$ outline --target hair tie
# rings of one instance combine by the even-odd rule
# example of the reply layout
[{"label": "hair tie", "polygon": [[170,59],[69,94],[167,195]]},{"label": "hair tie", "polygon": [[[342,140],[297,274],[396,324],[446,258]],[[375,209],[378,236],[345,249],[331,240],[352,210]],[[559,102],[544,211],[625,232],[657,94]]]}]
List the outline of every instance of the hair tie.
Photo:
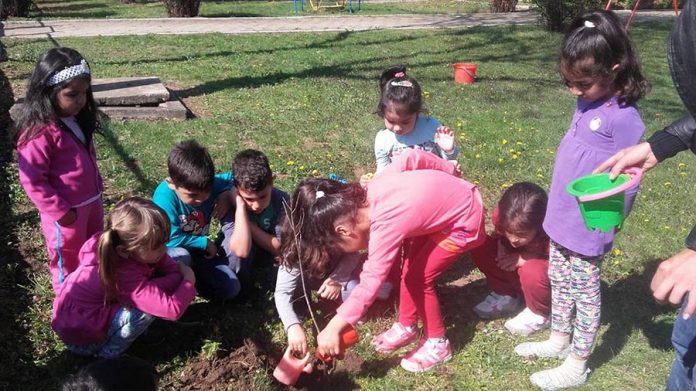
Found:
[{"label": "hair tie", "polygon": [[405,72],[401,71],[399,72],[398,72],[394,74],[394,78],[401,78],[405,77]]},{"label": "hair tie", "polygon": [[411,88],[413,87],[413,83],[410,81],[406,80],[403,80],[399,81],[391,81],[390,85],[395,86]]},{"label": "hair tie", "polygon": [[587,20],[585,21],[584,22],[584,26],[588,28],[594,28],[595,26],[596,25],[592,22],[588,20]]},{"label": "hair tie", "polygon": [[325,196],[325,193],[323,191],[319,190],[317,191],[316,192],[315,197],[315,201]]},{"label": "hair tie", "polygon": [[72,78],[79,75],[83,74],[90,75],[90,70],[86,60],[82,59],[79,64],[67,67],[66,67],[52,75],[47,81],[47,86],[51,87],[64,81]]}]

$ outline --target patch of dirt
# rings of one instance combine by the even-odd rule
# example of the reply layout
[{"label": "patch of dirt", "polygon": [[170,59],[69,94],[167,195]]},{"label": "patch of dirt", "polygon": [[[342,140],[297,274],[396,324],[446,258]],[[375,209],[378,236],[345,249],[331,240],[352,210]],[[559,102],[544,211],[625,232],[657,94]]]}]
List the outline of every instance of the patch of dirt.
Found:
[{"label": "patch of dirt", "polygon": [[315,367],[311,374],[303,373],[296,384],[288,389],[294,391],[319,390],[328,390],[332,389],[341,390],[357,390],[361,388],[352,379],[356,373],[360,372],[364,362],[362,358],[350,350],[347,350],[343,360],[337,360],[331,365],[324,364],[319,360],[315,360]]},{"label": "patch of dirt", "polygon": [[266,372],[270,374],[277,363],[259,343],[250,339],[245,339],[243,345],[225,356],[216,357],[211,360],[201,359],[190,364],[181,372],[180,377],[181,383],[178,389],[186,391],[201,390],[224,390],[228,389],[239,390],[254,390],[259,388],[255,380],[256,374],[260,372]]}]

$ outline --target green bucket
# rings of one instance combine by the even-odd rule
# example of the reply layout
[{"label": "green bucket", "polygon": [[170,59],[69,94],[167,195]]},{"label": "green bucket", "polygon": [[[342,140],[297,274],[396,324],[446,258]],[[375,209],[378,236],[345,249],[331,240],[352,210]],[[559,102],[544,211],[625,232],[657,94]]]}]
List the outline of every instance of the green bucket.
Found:
[{"label": "green bucket", "polygon": [[642,172],[638,169],[632,168],[617,177],[614,181],[610,180],[608,173],[593,174],[575,179],[567,187],[567,191],[577,199],[586,227],[590,230],[598,229],[605,233],[616,227],[620,229],[624,220],[624,191],[629,188],[635,186],[640,180]]}]

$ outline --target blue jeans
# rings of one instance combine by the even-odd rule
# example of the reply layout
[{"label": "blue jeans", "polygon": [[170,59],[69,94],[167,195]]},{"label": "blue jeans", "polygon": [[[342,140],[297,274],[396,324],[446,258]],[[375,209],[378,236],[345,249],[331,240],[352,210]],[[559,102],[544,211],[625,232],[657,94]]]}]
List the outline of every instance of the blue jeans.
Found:
[{"label": "blue jeans", "polygon": [[168,248],[167,252],[170,257],[176,261],[193,268],[196,278],[196,287],[199,294],[206,299],[213,301],[219,301],[233,299],[238,295],[241,289],[241,284],[235,272],[230,267],[228,260],[222,256],[217,256],[211,259],[207,259],[202,256],[194,256],[187,249],[180,247]]},{"label": "blue jeans", "polygon": [[87,345],[68,345],[68,349],[76,354],[87,356],[95,356],[103,358],[110,358],[119,356],[144,332],[155,319],[155,317],[134,308],[126,308],[122,307],[116,313],[108,331],[105,340],[99,343]]},{"label": "blue jeans", "polygon": [[692,315],[688,320],[684,320],[682,316],[685,307],[688,301],[688,296],[684,300],[674,325],[672,336],[672,343],[676,351],[676,356],[672,366],[666,389],[669,391],[695,391],[696,387],[694,383],[694,366],[696,362],[696,314]]}]

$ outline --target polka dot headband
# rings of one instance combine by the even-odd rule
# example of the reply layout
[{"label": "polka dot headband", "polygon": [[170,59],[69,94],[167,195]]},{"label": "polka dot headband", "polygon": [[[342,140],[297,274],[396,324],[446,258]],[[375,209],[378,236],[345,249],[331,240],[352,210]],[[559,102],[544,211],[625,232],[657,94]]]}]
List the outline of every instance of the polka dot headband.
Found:
[{"label": "polka dot headband", "polygon": [[83,74],[90,75],[90,70],[88,64],[83,58],[79,64],[67,67],[59,71],[54,74],[48,79],[47,84],[50,87],[60,83],[64,81]]}]

